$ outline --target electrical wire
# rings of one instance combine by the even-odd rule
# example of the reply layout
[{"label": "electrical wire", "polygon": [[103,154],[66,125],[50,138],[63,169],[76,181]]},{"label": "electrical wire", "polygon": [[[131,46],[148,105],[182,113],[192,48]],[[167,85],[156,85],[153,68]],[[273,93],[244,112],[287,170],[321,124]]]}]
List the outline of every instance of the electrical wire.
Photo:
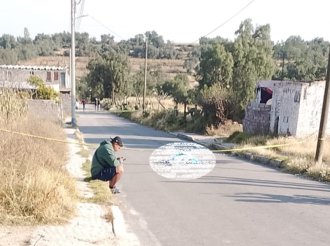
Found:
[{"label": "electrical wire", "polygon": [[[220,28],[226,24],[242,12],[256,0],[251,0],[251,1],[246,4],[246,5],[233,15],[225,21],[219,25],[211,31],[205,35],[200,38],[206,37],[216,31]],[[198,40],[197,41],[198,43]]]},{"label": "electrical wire", "polygon": [[81,19],[82,19],[81,17],[83,16],[84,8],[85,0],[81,0],[78,2],[76,2],[76,6],[79,5],[80,7],[79,6],[79,11],[77,11],[78,13],[76,15],[76,30],[78,31],[80,27],[81,23]]},{"label": "electrical wire", "polygon": [[118,34],[111,30],[111,29],[101,22],[94,17],[90,15],[87,16],[91,18],[94,20],[94,21],[101,25],[109,31],[111,32],[109,33],[111,33],[118,37],[122,39],[125,39]]}]

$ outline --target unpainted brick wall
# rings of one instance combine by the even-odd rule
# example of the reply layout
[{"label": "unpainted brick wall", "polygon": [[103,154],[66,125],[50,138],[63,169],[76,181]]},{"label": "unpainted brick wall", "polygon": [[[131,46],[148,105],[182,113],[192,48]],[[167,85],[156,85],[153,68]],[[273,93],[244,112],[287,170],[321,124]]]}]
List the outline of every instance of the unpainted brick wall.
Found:
[{"label": "unpainted brick wall", "polygon": [[269,105],[261,104],[256,105],[249,105],[246,109],[245,113],[245,117],[243,121],[243,131],[250,134],[256,134],[265,135],[270,133],[270,116],[271,106]]}]

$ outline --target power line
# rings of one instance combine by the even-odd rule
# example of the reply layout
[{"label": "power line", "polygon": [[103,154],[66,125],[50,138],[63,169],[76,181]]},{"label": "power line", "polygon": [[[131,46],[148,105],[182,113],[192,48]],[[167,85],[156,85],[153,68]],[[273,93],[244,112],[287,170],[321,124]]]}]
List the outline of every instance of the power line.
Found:
[{"label": "power line", "polygon": [[83,18],[79,18],[83,16],[83,15],[85,0],[79,0],[79,2],[77,3],[76,1],[76,8],[77,6],[78,5],[80,6],[78,12],[77,10],[75,25],[76,23],[76,31],[78,31],[80,27],[81,23],[81,19]]},{"label": "power line", "polygon": [[226,24],[238,15],[243,11],[256,0],[251,0],[251,1],[246,4],[246,5],[233,15],[225,21],[219,25],[211,31],[205,35],[200,38],[206,37],[214,32]]},{"label": "power line", "polygon": [[90,15],[84,15],[84,10],[85,0],[80,0],[77,2],[75,2],[76,8],[78,4],[79,6],[79,10],[77,11],[76,20],[76,30],[78,31],[80,26],[82,17],[89,17],[93,19],[96,22],[105,28],[113,34],[118,37],[122,39],[125,39],[113,31],[108,27],[100,21],[98,20],[94,17]]},{"label": "power line", "polygon": [[111,32],[109,33],[111,33],[118,37],[122,39],[125,39],[118,34],[111,30],[111,29],[101,22],[94,17],[90,15],[87,15],[94,20],[96,22],[101,25],[109,31]]}]

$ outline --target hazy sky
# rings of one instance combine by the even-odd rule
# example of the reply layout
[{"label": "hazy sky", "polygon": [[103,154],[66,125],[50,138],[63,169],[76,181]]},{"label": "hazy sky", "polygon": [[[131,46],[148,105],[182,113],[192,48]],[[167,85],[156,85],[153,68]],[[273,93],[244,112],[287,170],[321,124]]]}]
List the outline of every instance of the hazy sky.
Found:
[{"label": "hazy sky", "polygon": [[[214,37],[219,36],[233,40],[240,23],[250,17],[254,26],[270,24],[271,28],[271,40],[276,41],[286,40],[290,35],[299,35],[305,40],[310,40],[317,37],[321,37],[330,42],[330,0],[204,0],[85,0],[83,15],[89,15],[80,19],[79,32],[88,32],[90,36],[99,39],[101,34],[110,34],[114,36],[116,41],[132,38],[137,34],[143,34],[147,31],[155,31],[166,40],[183,43],[197,42],[199,38],[211,32],[207,37]],[[25,26],[27,27],[32,38],[38,33],[53,34],[57,32],[70,31],[71,0],[5,0],[1,2],[0,15],[0,34],[10,34],[16,36],[23,36]],[[81,2],[77,9],[78,13],[83,0],[75,0]]]}]

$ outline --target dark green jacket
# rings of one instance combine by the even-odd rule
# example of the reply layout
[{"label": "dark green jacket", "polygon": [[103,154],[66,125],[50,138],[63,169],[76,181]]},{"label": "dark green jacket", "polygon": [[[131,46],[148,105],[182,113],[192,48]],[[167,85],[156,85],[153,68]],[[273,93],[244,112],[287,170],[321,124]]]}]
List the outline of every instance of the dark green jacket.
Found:
[{"label": "dark green jacket", "polygon": [[119,165],[120,164],[116,156],[111,142],[105,140],[100,143],[100,145],[96,150],[93,156],[91,169],[91,173],[92,177],[98,174],[102,169],[110,167],[115,167]]}]

